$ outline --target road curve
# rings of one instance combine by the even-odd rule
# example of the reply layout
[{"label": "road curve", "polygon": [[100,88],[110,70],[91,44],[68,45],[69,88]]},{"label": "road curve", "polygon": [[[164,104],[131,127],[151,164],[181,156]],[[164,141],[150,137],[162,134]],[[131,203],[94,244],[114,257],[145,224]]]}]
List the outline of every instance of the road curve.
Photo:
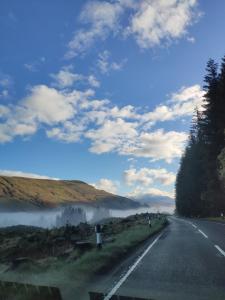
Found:
[{"label": "road curve", "polygon": [[[93,289],[99,292],[108,293],[124,296],[137,297],[158,300],[225,300],[225,228],[224,224],[197,220],[193,219],[186,219],[170,217],[170,224],[159,237],[152,238],[143,248],[138,250],[136,254],[131,256],[127,260],[111,273],[95,282]],[[109,299],[106,295],[105,299]]]}]

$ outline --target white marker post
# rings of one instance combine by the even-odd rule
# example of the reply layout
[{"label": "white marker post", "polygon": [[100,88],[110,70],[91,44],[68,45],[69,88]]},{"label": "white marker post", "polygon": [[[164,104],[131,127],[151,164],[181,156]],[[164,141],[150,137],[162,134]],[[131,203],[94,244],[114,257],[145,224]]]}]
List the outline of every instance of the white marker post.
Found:
[{"label": "white marker post", "polygon": [[148,217],[148,223],[150,228],[152,226],[151,222],[151,218],[149,214]]},{"label": "white marker post", "polygon": [[95,227],[96,236],[96,240],[97,248],[100,249],[102,248],[102,242],[101,229],[101,225],[99,224],[98,223]]}]

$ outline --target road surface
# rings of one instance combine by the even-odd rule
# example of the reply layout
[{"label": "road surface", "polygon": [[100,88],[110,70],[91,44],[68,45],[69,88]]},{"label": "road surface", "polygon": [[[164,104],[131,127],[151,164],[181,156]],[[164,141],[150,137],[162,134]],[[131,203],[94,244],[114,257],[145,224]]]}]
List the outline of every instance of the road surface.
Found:
[{"label": "road surface", "polygon": [[158,300],[225,300],[225,224],[207,221],[170,217],[170,225],[159,235],[152,238],[140,249],[109,274],[98,279],[93,285],[92,290],[102,292],[106,295],[104,300],[110,300],[112,295],[128,296]]}]

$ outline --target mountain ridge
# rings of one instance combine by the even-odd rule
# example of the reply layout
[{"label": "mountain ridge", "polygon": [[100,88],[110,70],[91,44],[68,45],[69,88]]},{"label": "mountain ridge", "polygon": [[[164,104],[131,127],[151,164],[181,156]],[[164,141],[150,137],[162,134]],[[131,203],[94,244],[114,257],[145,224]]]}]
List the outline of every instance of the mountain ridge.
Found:
[{"label": "mountain ridge", "polygon": [[64,180],[42,179],[20,177],[0,176],[0,211],[22,211],[51,209],[70,204],[81,204],[95,206],[100,206],[115,209],[125,209],[139,207],[139,203],[128,198],[109,193],[103,190],[99,190],[84,182],[79,180]]}]

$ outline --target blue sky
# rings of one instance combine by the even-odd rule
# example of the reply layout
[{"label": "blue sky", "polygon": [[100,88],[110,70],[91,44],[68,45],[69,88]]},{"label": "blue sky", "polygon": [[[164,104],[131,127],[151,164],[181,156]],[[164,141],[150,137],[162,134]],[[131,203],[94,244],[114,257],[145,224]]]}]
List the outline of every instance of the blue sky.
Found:
[{"label": "blue sky", "polygon": [[202,87],[206,62],[211,57],[218,60],[224,55],[225,37],[225,2],[221,0],[215,2],[208,0],[142,0],[89,1],[57,0],[27,1],[2,0],[0,4],[0,34],[1,40],[0,57],[0,173],[6,175],[31,176],[43,176],[65,179],[79,179],[112,192],[125,195],[136,196],[143,194],[160,195],[173,195],[175,176],[186,139],[192,114],[195,107],[201,108],[203,92]]}]

